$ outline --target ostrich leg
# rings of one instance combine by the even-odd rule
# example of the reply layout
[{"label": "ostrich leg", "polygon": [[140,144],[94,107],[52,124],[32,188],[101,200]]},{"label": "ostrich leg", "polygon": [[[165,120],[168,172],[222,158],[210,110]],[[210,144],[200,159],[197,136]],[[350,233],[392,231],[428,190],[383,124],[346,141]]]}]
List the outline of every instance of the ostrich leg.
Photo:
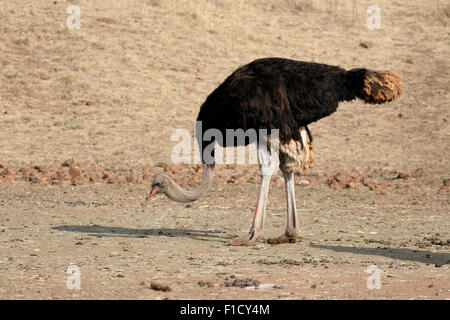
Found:
[{"label": "ostrich leg", "polygon": [[259,239],[263,236],[264,218],[269,187],[271,176],[277,166],[278,160],[278,154],[269,152],[265,146],[258,145],[258,157],[260,169],[261,179],[258,199],[252,225],[248,235],[247,236],[235,238],[228,241],[227,245],[235,246],[254,245],[258,239]]},{"label": "ostrich leg", "polygon": [[265,211],[270,179],[272,177],[269,175],[262,175],[260,185],[259,195],[254,216],[252,225],[248,235],[241,237],[235,238],[228,241],[227,245],[235,246],[254,245],[257,240],[261,238],[263,234],[264,220]]},{"label": "ostrich leg", "polygon": [[298,221],[296,209],[295,197],[293,176],[294,176],[293,172],[283,172],[284,177],[285,181],[286,192],[287,202],[287,223],[285,233],[278,237],[269,239],[267,243],[274,244],[291,243],[295,243],[297,235],[298,227]]}]

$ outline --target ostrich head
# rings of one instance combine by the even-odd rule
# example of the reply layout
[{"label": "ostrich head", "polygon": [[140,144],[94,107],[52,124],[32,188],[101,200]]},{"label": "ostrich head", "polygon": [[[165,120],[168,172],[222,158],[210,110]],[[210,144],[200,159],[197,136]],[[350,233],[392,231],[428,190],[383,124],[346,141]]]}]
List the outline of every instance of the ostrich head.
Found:
[{"label": "ostrich head", "polygon": [[147,199],[149,199],[154,195],[159,192],[163,192],[167,191],[167,189],[170,183],[169,177],[163,173],[159,173],[154,177],[149,195],[148,194]]},{"label": "ostrich head", "polygon": [[192,190],[187,190],[181,187],[172,179],[167,175],[163,173],[160,173],[155,176],[152,183],[150,192],[147,197],[147,200],[157,193],[160,192],[164,193],[167,197],[175,201],[180,202],[189,202],[194,201],[205,195],[211,185],[213,181],[213,173],[214,165],[204,165],[203,168],[202,182],[196,189]]}]

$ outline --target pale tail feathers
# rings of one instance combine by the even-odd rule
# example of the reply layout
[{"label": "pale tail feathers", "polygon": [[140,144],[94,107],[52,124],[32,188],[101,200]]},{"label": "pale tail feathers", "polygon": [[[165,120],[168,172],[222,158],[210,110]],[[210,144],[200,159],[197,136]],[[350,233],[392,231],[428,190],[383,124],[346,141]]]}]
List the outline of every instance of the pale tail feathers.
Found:
[{"label": "pale tail feathers", "polygon": [[402,80],[400,76],[393,72],[389,71],[376,71],[364,69],[354,69],[347,72],[346,76],[348,85],[358,98],[362,99],[364,102],[372,104],[379,104],[395,100],[402,92]]}]

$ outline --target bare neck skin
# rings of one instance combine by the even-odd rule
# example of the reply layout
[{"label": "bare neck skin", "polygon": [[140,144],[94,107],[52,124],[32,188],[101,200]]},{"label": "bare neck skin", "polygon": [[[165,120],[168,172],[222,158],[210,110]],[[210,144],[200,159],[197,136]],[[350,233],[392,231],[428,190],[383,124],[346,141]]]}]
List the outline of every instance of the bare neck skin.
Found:
[{"label": "bare neck skin", "polygon": [[200,198],[206,194],[210,187],[213,181],[214,173],[213,175],[214,167],[215,166],[211,165],[203,164],[203,170],[202,181],[199,187],[193,190],[187,190],[176,184],[170,177],[166,176],[167,182],[167,187],[162,190],[165,195],[172,200],[179,202],[191,202],[196,200]]}]

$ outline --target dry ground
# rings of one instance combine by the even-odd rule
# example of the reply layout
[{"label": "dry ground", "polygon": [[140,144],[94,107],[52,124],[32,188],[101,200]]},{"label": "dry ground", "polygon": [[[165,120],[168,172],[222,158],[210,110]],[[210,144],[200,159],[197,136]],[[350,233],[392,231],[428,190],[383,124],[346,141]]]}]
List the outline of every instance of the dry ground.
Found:
[{"label": "dry ground", "polygon": [[[267,298],[272,299],[392,299],[450,299],[449,191],[438,191],[449,174],[450,144],[449,109],[450,93],[449,72],[450,68],[449,41],[450,6],[447,1],[377,1],[381,9],[381,30],[366,29],[368,1],[158,1],[114,0],[114,5],[84,0],[73,2],[81,7],[81,30],[68,30],[65,25],[69,1],[3,1],[0,7],[0,162],[7,162],[14,168],[44,165],[70,158],[113,168],[138,169],[170,161],[172,131],[177,128],[193,129],[193,122],[203,100],[233,69],[258,57],[276,56],[339,65],[346,68],[362,67],[394,70],[404,78],[404,93],[398,101],[374,108],[357,101],[341,105],[337,113],[310,126],[315,139],[317,163],[313,173],[374,169],[387,182],[395,171],[413,172],[420,167],[425,176],[407,180],[417,188],[389,188],[384,192],[364,188],[335,190],[323,184],[315,187],[297,186],[297,202],[301,220],[301,237],[295,245],[270,246],[262,242],[251,248],[223,246],[230,237],[247,232],[256,200],[257,184],[230,185],[223,183],[210,192],[208,197],[189,205],[175,204],[162,197],[144,201],[149,185],[90,183],[79,186],[70,185],[33,184],[19,179],[0,185],[0,299],[132,298],[161,299]],[[284,189],[275,186],[270,189],[266,236],[272,236],[283,231],[285,215]],[[278,284],[281,288],[246,289],[223,286],[230,276],[260,280],[261,284]],[[381,269],[381,290],[367,290],[365,268],[375,264]],[[67,267],[73,263],[81,269],[81,290],[66,289]],[[173,287],[171,292],[154,291],[149,287],[152,280]],[[199,287],[198,281],[209,281],[213,286]]]}]

